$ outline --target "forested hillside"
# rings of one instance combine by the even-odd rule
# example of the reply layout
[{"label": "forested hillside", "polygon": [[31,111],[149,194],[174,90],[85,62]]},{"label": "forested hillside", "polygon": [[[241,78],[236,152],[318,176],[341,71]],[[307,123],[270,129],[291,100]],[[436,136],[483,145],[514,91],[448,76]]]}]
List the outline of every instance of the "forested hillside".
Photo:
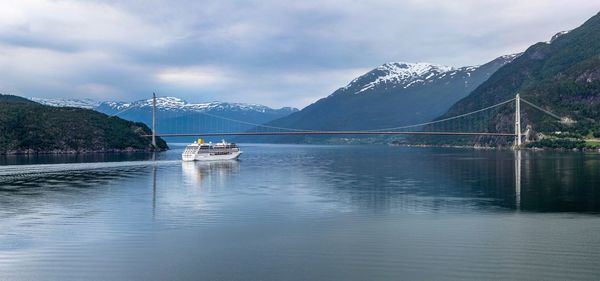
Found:
[{"label": "forested hillside", "polygon": [[[600,14],[597,14],[579,27],[568,32],[562,32],[553,37],[551,41],[538,43],[530,47],[520,56],[494,73],[490,78],[469,95],[452,106],[440,119],[461,114],[495,104],[513,97],[518,93],[524,98],[564,118],[561,122],[527,105],[522,105],[522,118],[523,128],[529,127],[539,135],[546,136],[542,143],[552,143],[549,139],[563,136],[580,141],[584,138],[600,137]],[[514,109],[509,107],[488,118],[480,120],[488,131],[513,131]],[[456,138],[455,142],[474,142],[493,145],[510,145],[512,139],[504,138],[480,138],[476,140],[465,138]],[[436,130],[435,126],[431,126],[426,130]]]},{"label": "forested hillside", "polygon": [[[25,153],[60,153],[93,152],[142,151],[152,151],[151,139],[142,135],[151,133],[150,129],[142,123],[126,121],[117,117],[110,117],[106,115],[92,110],[68,107],[55,107],[42,105],[20,97],[9,95],[0,95],[0,154]],[[157,145],[159,150],[164,150],[168,148],[163,139],[157,138]]]}]

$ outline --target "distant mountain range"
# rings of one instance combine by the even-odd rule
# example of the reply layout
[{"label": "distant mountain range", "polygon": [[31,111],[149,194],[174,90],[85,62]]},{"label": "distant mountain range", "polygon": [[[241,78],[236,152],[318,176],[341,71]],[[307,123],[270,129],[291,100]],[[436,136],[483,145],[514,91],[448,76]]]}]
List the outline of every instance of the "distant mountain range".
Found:
[{"label": "distant mountain range", "polygon": [[[412,63],[400,62],[384,64],[353,80],[347,85],[337,90],[327,97],[319,100],[300,111],[268,123],[269,126],[314,130],[352,130],[375,129],[400,126],[429,121],[447,111],[454,103],[468,95],[471,91],[485,81],[496,71],[520,55],[514,54],[499,57],[488,63],[478,66],[469,66],[457,68],[429,63]],[[315,137],[291,136],[264,138],[261,140],[280,142],[309,142],[315,140]]]},{"label": "distant mountain range", "polygon": [[[575,30],[557,33],[549,42],[541,42],[531,46],[520,56],[512,62],[501,68],[469,95],[452,106],[441,118],[458,115],[513,98],[517,92],[524,98],[547,110],[575,121],[566,124],[557,121],[526,105],[522,106],[522,127],[529,125],[533,131],[547,135],[560,131],[562,136],[579,137],[600,137],[600,12]],[[513,131],[514,108],[507,108],[492,116],[478,121],[490,131]],[[487,137],[475,140],[479,143],[486,143],[492,145],[509,145],[512,139]],[[554,146],[548,138],[542,142]],[[457,142],[469,140],[457,138]],[[433,125],[429,130],[436,129]]]},{"label": "distant mountain range", "polygon": [[[189,103],[182,99],[175,97],[157,97],[157,109],[162,111],[183,112],[200,112],[219,111],[223,112],[227,111],[238,112],[255,112],[269,114],[290,114],[299,110],[291,107],[284,107],[279,109],[275,109],[262,105],[254,104],[238,103],[220,102],[216,101],[203,103]],[[127,110],[147,109],[151,110],[153,99],[147,99],[130,102],[114,101],[105,101],[101,102],[90,99],[47,98],[30,97],[29,99],[38,103],[51,106],[64,107],[74,107],[92,109],[111,115]]]},{"label": "distant mountain range", "polygon": [[[175,97],[157,97],[157,132],[162,133],[216,132],[226,130],[245,131],[254,127],[252,124],[262,124],[288,115],[298,111],[298,109],[289,107],[274,109],[263,105],[253,104],[220,102],[190,103]],[[92,109],[110,115],[115,115],[128,120],[144,123],[151,127],[152,105],[152,99],[148,99],[129,102],[122,102],[108,101],[100,102],[84,99],[55,99],[29,98],[39,103],[54,106],[66,106]],[[172,138],[168,141],[186,141],[192,138]],[[239,120],[245,122],[245,124],[231,122],[230,120]]]},{"label": "distant mountain range", "polygon": [[[275,109],[262,105],[255,104],[235,103],[222,102],[190,103],[176,97],[157,97],[157,109],[164,111],[195,112],[218,112],[216,111],[225,112],[229,111],[234,112],[255,112],[269,114],[288,114],[299,110],[295,108],[287,107],[279,109]],[[116,102],[110,101],[92,104],[96,110],[109,114],[131,109],[151,109],[152,105],[152,99],[146,99],[133,102]]]},{"label": "distant mountain range", "polygon": [[100,102],[89,99],[77,99],[55,98],[41,98],[33,97],[29,99],[37,103],[50,106],[61,107],[73,107],[89,109],[93,109],[101,104]]}]

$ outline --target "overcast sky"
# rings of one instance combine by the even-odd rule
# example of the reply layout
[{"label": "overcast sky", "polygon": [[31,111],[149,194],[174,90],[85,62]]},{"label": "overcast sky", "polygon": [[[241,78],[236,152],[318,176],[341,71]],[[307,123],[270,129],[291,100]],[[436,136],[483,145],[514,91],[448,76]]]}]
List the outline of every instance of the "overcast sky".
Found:
[{"label": "overcast sky", "polygon": [[559,31],[575,28],[600,11],[600,1],[580,0],[510,0],[418,1],[414,0],[370,1],[283,1],[279,0],[247,1],[142,0],[123,1],[3,0],[0,9],[0,93],[35,97],[57,97],[128,101],[146,98],[154,91],[163,96],[177,96],[192,102],[210,101],[214,100],[265,104],[272,107],[288,106],[303,107],[345,85],[355,77],[383,63],[392,61],[427,62],[457,66],[482,64],[504,54],[519,52],[538,41],[545,41]]}]

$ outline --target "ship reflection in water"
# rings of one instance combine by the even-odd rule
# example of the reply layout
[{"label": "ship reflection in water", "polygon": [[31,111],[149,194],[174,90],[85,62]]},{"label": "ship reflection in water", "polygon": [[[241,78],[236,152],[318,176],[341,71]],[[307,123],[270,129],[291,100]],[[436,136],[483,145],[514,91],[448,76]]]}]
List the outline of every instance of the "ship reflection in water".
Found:
[{"label": "ship reflection in water", "polygon": [[201,187],[205,186],[218,187],[223,185],[231,174],[238,173],[240,168],[240,164],[238,160],[223,160],[221,161],[200,161],[192,162],[184,161],[181,163],[182,167],[182,173],[184,177],[184,181],[188,185]]}]

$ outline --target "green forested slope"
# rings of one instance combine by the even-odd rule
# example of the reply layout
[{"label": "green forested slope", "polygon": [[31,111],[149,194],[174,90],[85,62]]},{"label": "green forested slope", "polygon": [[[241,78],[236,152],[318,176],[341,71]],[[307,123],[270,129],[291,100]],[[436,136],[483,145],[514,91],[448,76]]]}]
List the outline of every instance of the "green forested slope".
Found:
[{"label": "green forested slope", "polygon": [[[42,105],[17,96],[7,95],[0,95],[0,154],[9,153],[56,152],[86,152],[95,151],[99,152],[118,151],[152,151],[151,139],[142,135],[151,133],[150,129],[142,123],[131,122],[115,117],[110,117],[104,114],[91,110],[67,107],[54,107]],[[168,148],[165,142],[159,138],[157,144],[161,150]]]},{"label": "green forested slope", "polygon": [[[600,136],[600,14],[597,14],[579,27],[565,34],[558,35],[549,42],[540,42],[530,47],[519,57],[501,68],[469,95],[452,106],[440,119],[461,114],[495,104],[514,97],[517,92],[524,98],[561,116],[571,118],[575,123],[567,124],[559,122],[526,105],[522,105],[522,118],[523,128],[529,124],[534,131],[548,135],[558,131],[571,136]],[[502,131],[509,132],[513,130],[514,108],[507,107],[494,116],[480,120],[488,131]],[[479,138],[478,142],[507,146],[512,139],[502,138]],[[435,125],[425,130],[436,130]],[[467,138],[455,141],[468,141]]]}]

